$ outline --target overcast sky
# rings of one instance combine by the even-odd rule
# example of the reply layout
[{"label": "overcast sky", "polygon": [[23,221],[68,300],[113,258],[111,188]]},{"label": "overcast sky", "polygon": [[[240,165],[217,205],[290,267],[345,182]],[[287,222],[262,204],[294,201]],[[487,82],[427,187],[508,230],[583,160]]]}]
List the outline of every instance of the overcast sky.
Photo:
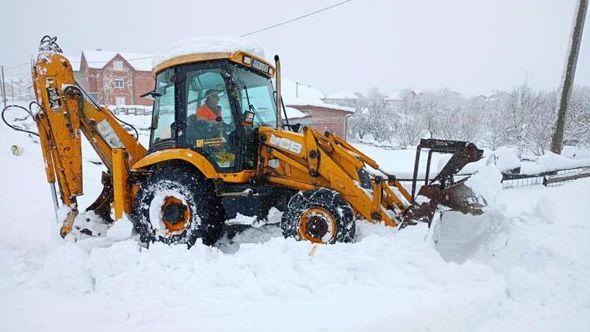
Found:
[{"label": "overcast sky", "polygon": [[[430,89],[445,87],[468,94],[486,94],[499,89],[507,89],[526,80],[536,88],[554,88],[559,84],[572,22],[575,0],[414,0],[355,0],[350,3],[311,17],[248,37],[263,46],[269,60],[276,53],[281,54],[285,76],[317,87],[328,93],[338,91],[365,91],[374,85],[385,91],[392,91],[405,88]],[[75,54],[86,48],[148,53],[157,53],[174,41],[201,35],[240,34],[286,20],[335,3],[340,0],[308,0],[286,1],[255,0],[243,1],[169,1],[155,0],[131,1],[111,0],[87,1],[75,0],[30,1],[2,0],[0,7],[0,64],[10,67],[27,61],[36,51],[39,39],[45,34],[56,35],[66,54]],[[576,77],[577,84],[590,86],[590,23],[587,17]],[[25,75],[27,66],[6,71],[7,76]]]}]

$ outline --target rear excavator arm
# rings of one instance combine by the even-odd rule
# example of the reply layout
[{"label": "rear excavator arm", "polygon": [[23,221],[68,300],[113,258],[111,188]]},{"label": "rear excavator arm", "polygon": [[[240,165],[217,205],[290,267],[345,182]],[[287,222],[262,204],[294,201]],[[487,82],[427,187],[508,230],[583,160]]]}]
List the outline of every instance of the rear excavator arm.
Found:
[{"label": "rear excavator arm", "polygon": [[146,150],[138,141],[123,128],[109,110],[94,103],[84,96],[84,91],[76,84],[72,68],[69,62],[61,53],[53,39],[46,37],[41,42],[40,53],[33,67],[33,86],[37,100],[43,108],[35,115],[45,164],[46,177],[51,186],[56,209],[55,181],[58,183],[60,200],[69,210],[60,232],[63,237],[71,231],[74,219],[78,213],[76,197],[83,194],[81,131],[109,171],[103,175],[103,191],[97,200],[87,209],[96,211],[103,219],[110,220],[111,203],[114,203],[116,219],[129,210],[126,193],[127,189],[128,166],[138,161],[146,154]]}]

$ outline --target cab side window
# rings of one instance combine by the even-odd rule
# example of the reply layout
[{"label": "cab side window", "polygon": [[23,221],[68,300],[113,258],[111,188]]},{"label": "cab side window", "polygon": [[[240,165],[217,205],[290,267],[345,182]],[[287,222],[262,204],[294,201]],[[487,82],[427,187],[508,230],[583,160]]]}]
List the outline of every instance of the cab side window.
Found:
[{"label": "cab side window", "polygon": [[156,92],[161,95],[155,99],[152,118],[152,133],[150,145],[156,144],[163,140],[173,139],[172,132],[172,126],[175,121],[175,89],[174,84],[171,79],[174,72],[173,69],[169,69],[157,75],[156,84]]}]

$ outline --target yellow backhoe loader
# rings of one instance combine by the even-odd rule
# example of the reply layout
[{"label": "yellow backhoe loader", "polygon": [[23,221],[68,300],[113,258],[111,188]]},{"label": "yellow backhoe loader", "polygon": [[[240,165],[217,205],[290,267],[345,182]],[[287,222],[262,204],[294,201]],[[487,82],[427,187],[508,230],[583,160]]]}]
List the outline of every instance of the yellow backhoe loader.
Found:
[{"label": "yellow backhoe loader", "polygon": [[[462,181],[454,181],[453,177],[464,165],[482,158],[482,152],[469,142],[423,139],[417,150],[411,194],[395,176],[382,170],[377,163],[340,137],[287,122],[281,96],[280,60],[276,55],[274,65],[257,55],[242,51],[184,54],[159,63],[154,69],[155,89],[143,95],[154,99],[149,148],[142,146],[136,137],[128,132],[129,127],[107,109],[96,102],[75,80],[71,64],[63,55],[54,37],[45,36],[40,43],[39,54],[32,68],[33,84],[37,101],[38,111],[32,114],[37,125],[47,179],[51,185],[56,211],[59,206],[55,185],[57,181],[61,201],[68,214],[61,222],[61,236],[73,233],[95,236],[102,233],[89,225],[89,215],[98,216],[91,221],[107,227],[127,214],[142,242],[156,241],[193,245],[198,238],[205,244],[212,244],[223,235],[226,220],[239,213],[264,217],[272,206],[282,211],[281,227],[284,236],[319,243],[351,242],[354,238],[356,219],[402,227],[420,221],[430,222],[439,209],[451,209],[474,214],[482,213],[482,204]],[[107,168],[102,177],[103,191],[85,213],[79,213],[76,197],[83,194],[81,140],[83,134]],[[453,153],[451,158],[438,176],[428,179],[431,157],[434,152]],[[416,202],[417,179],[420,151],[429,148],[426,180],[417,195],[427,197]]]}]

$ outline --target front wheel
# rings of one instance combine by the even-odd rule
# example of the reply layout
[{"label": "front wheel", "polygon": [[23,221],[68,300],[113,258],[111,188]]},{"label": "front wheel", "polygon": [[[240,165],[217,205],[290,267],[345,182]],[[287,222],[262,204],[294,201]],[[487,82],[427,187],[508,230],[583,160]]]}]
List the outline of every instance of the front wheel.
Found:
[{"label": "front wheel", "polygon": [[284,237],[292,237],[298,240],[306,240],[315,243],[332,244],[338,242],[353,242],[355,231],[355,218],[354,213],[350,205],[343,200],[338,192],[325,188],[319,188],[305,192],[300,192],[291,198],[288,204],[287,209],[282,217],[281,226]]},{"label": "front wheel", "polygon": [[185,244],[190,247],[201,237],[204,244],[212,245],[222,236],[225,219],[225,213],[220,198],[215,195],[213,187],[202,175],[197,173],[188,166],[175,164],[169,164],[162,166],[157,166],[152,175],[140,183],[140,188],[135,198],[133,210],[131,218],[134,224],[135,231],[139,234],[141,242],[161,242],[169,244]]}]

